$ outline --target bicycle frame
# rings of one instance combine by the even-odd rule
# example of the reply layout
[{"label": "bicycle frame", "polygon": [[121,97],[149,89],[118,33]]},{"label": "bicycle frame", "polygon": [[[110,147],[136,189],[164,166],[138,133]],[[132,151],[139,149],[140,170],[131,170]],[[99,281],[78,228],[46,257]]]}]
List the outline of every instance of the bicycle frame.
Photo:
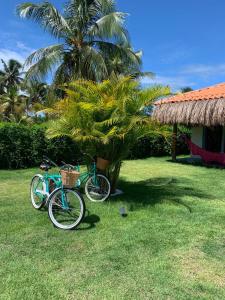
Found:
[{"label": "bicycle frame", "polygon": [[[61,175],[55,174],[49,174],[47,170],[42,177],[43,177],[43,181],[44,191],[35,189],[34,193],[39,197],[41,197],[42,201],[47,201],[50,195],[53,191],[50,190],[50,186],[49,182],[52,181],[53,181],[54,185],[54,190],[62,187],[62,184]],[[64,209],[69,209],[67,202],[65,198],[65,194],[63,192],[62,194],[62,205]]]},{"label": "bicycle frame", "polygon": [[52,174],[51,176],[48,172],[45,172],[45,174],[43,176],[45,188],[46,194],[49,196],[51,192],[50,189],[49,182],[51,179],[54,183],[56,188],[58,188],[62,186],[61,175]]},{"label": "bicycle frame", "polygon": [[[51,193],[55,191],[57,189],[62,188],[62,184],[61,175],[55,174],[50,175],[47,170],[43,176],[44,192],[42,191],[36,191],[35,194],[39,196],[41,193],[42,201],[46,201],[45,196],[48,199]],[[62,192],[61,199],[62,203],[62,207],[67,210],[69,209],[68,202],[67,204],[65,193]],[[49,182],[51,180],[54,182],[55,186],[54,190],[52,191],[50,191],[50,187]]]},{"label": "bicycle frame", "polygon": [[[96,173],[97,175],[97,169],[96,164],[94,161],[92,165],[91,164],[90,170],[84,171],[86,172],[81,172],[79,178],[76,183],[75,187],[77,188],[81,186],[81,184],[85,182],[90,177],[94,176],[94,182],[97,186],[98,182],[97,184],[97,178]],[[76,168],[77,171],[80,172],[80,165],[77,165]]]}]

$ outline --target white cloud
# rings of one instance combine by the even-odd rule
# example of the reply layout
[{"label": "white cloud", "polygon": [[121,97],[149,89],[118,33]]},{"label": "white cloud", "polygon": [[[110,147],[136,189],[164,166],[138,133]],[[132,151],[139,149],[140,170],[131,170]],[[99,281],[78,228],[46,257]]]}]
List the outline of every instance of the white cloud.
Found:
[{"label": "white cloud", "polygon": [[153,80],[149,78],[143,78],[142,83],[145,86],[155,84],[169,85],[175,91],[187,86],[193,87],[201,85],[204,86],[215,84],[217,82],[221,82],[225,76],[225,63],[219,64],[196,64],[188,65],[184,67],[179,70],[176,70],[176,73],[171,75],[167,75],[157,75]]},{"label": "white cloud", "polygon": [[26,57],[27,56],[22,53],[19,53],[15,51],[10,50],[8,49],[0,48],[0,59],[2,59],[7,62],[9,59],[13,59],[17,60],[21,63],[23,63],[25,61]]},{"label": "white cloud", "polygon": [[221,63],[221,64],[210,65],[198,64],[194,65],[190,65],[182,69],[180,73],[182,74],[189,75],[196,75],[202,78],[206,79],[211,78],[215,76],[225,75],[225,63]]},{"label": "white cloud", "polygon": [[141,80],[142,85],[146,86],[148,85],[159,84],[164,85],[168,85],[174,90],[178,90],[183,87],[189,86],[193,87],[196,83],[189,79],[183,76],[178,76],[180,75],[174,76],[165,76],[155,75],[157,76],[153,79],[146,77]]},{"label": "white cloud", "polygon": [[[7,62],[8,60],[13,59],[19,61],[22,65],[26,59],[26,58],[35,50],[28,47],[24,44],[23,43],[18,41],[17,43],[16,41],[16,47],[15,45],[14,49],[5,47],[4,48],[0,48],[0,59],[2,59]],[[0,70],[2,66],[1,62],[0,61]]]},{"label": "white cloud", "polygon": [[34,51],[35,50],[31,48],[26,46],[25,44],[19,41],[17,41],[16,46],[17,44],[17,48],[25,52],[28,52],[29,53]]}]

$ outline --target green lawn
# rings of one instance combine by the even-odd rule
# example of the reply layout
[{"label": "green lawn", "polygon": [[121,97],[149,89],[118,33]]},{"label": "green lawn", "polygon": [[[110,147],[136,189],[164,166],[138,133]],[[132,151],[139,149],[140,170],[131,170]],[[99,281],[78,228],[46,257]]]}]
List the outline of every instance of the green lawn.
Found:
[{"label": "green lawn", "polygon": [[[35,211],[29,202],[29,182],[32,175],[38,171],[34,169],[15,171],[0,171],[1,184],[0,215],[0,299],[141,299],[225,299],[225,170],[176,164],[169,162],[164,158],[153,158],[145,160],[125,162],[123,166],[120,187],[125,191],[124,195],[102,204],[86,202],[89,213],[79,230],[67,232],[55,229],[48,219],[47,213]],[[123,219],[119,213],[120,206],[125,206],[129,215]]]}]

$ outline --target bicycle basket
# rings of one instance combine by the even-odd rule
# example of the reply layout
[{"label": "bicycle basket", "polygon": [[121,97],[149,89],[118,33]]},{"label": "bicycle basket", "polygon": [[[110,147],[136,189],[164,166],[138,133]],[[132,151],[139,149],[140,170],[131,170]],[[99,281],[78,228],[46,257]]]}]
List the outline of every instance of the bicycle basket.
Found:
[{"label": "bicycle basket", "polygon": [[80,173],[74,170],[61,170],[62,182],[63,186],[69,188],[73,188],[80,175]]},{"label": "bicycle basket", "polygon": [[105,171],[109,165],[110,163],[110,161],[104,159],[99,157],[97,157],[97,165],[96,163],[97,169],[98,169],[102,171]]}]

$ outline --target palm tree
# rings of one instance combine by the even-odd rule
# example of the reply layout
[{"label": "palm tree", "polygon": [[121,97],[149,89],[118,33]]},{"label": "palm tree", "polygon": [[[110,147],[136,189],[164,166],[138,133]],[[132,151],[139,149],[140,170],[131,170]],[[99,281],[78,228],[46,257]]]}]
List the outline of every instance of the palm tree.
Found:
[{"label": "palm tree", "polygon": [[48,85],[47,83],[34,81],[26,81],[24,86],[23,87],[23,88],[26,93],[28,101],[27,102],[27,111],[29,115],[34,115],[32,116],[37,117],[37,112],[44,109],[45,108],[50,106],[54,103],[60,99],[56,96],[57,92],[57,91],[53,85]]},{"label": "palm tree", "polygon": [[29,99],[29,107],[33,107],[36,104],[44,105],[45,104],[48,102],[48,95],[50,87],[48,84],[42,82],[32,81],[26,81],[26,84],[24,85],[24,89],[28,95]]},{"label": "palm tree", "polygon": [[194,90],[192,88],[187,86],[188,87],[185,87],[181,88],[181,93],[186,93]]},{"label": "palm tree", "polygon": [[118,73],[117,69],[112,67],[112,61],[117,58],[125,65],[135,71],[135,73],[140,71],[141,61],[140,52],[135,53],[131,47],[128,33],[124,26],[124,22],[127,14],[115,11],[115,0],[70,0],[64,5],[64,9],[62,14],[50,3],[46,1],[40,4],[26,3],[19,5],[17,10],[20,17],[34,20],[54,37],[58,39],[59,43],[37,50],[27,58],[25,65],[29,67],[27,74],[27,78],[42,80],[49,71],[54,71],[54,83],[64,83],[78,78],[89,79],[95,81],[100,81],[108,77],[113,72]]},{"label": "palm tree", "polygon": [[129,151],[136,141],[148,133],[160,129],[144,112],[145,105],[150,105],[154,101],[160,97],[170,94],[170,90],[168,87],[156,86],[143,90],[140,89],[138,82],[133,80],[129,77],[125,77],[115,78],[98,83],[87,81],[77,81],[70,83],[65,90],[67,97],[55,104],[54,108],[47,111],[55,114],[56,120],[53,121],[48,131],[49,137],[61,136],[65,135],[69,136],[93,154],[112,161],[109,173],[113,189],[115,188],[122,160],[127,157]]},{"label": "palm tree", "polygon": [[17,87],[13,86],[12,86],[6,91],[8,92],[0,96],[0,112],[2,120],[7,122],[11,121],[15,122],[19,122],[23,117],[27,117],[26,113],[28,105],[28,97],[25,95],[19,93]]},{"label": "palm tree", "polygon": [[0,94],[3,94],[8,92],[6,91],[12,87],[17,87],[22,83],[23,79],[21,76],[22,74],[21,70],[22,66],[19,62],[13,59],[10,59],[7,64],[3,59],[1,61],[3,65],[3,70],[0,70]]}]

